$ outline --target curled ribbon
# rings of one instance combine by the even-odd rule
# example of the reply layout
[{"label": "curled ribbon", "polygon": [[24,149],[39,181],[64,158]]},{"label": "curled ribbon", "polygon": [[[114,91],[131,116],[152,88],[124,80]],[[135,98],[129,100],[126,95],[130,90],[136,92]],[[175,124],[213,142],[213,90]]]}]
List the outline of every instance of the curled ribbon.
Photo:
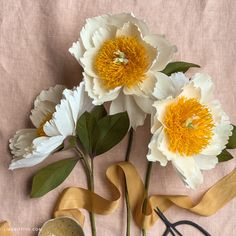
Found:
[{"label": "curled ribbon", "polygon": [[136,169],[131,163],[125,162],[121,162],[111,166],[106,170],[106,175],[111,185],[112,200],[107,200],[100,196],[85,189],[76,187],[71,187],[64,190],[57,202],[54,214],[55,217],[64,215],[71,216],[78,220],[82,226],[84,222],[84,215],[78,210],[82,208],[97,214],[105,215],[110,214],[118,208],[121,197],[122,182],[121,173],[124,175],[128,191],[130,203],[130,207],[132,211],[134,220],[140,228],[148,229],[153,226],[158,218],[154,211],[154,209],[158,206],[163,212],[173,205],[186,209],[194,213],[204,216],[210,216],[216,212],[236,196],[236,169],[220,180],[205,193],[200,201],[195,206],[192,201],[188,196],[180,195],[157,195],[151,196],[148,200],[146,211],[143,213],[142,208],[144,200],[146,196],[144,185]]},{"label": "curled ribbon", "polygon": [[6,221],[2,222],[0,224],[0,236],[12,236],[12,231],[11,231],[9,223]]}]

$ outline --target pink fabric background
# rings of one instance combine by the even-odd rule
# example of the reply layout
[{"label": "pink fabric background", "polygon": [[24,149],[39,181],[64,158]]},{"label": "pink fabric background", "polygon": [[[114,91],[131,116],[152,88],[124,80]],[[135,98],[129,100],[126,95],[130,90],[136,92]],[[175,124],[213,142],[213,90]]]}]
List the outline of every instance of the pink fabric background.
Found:
[{"label": "pink fabric background", "polygon": [[[45,162],[33,168],[23,169],[12,172],[7,169],[11,159],[8,149],[8,139],[19,129],[31,126],[28,118],[32,107],[33,100],[40,91],[58,83],[64,84],[70,87],[79,83],[81,79],[81,69],[75,59],[68,53],[68,49],[77,38],[79,32],[84,23],[86,18],[105,13],[134,12],[136,16],[145,19],[153,32],[165,34],[169,40],[177,45],[178,51],[175,59],[198,63],[202,66],[202,70],[210,74],[215,82],[215,93],[221,101],[225,110],[231,118],[232,122],[236,123],[236,68],[235,64],[236,54],[236,2],[232,0],[154,0],[134,0],[130,1],[112,0],[83,1],[73,0],[42,1],[21,0],[0,0],[0,109],[1,113],[0,124],[0,161],[0,220],[10,220],[12,227],[38,227],[51,216],[54,204],[61,191],[67,186],[85,186],[85,177],[80,165],[77,165],[73,172],[61,186],[41,199],[30,199],[29,195],[31,178],[37,169],[66,156],[71,156],[71,153],[62,153],[51,157]],[[174,172],[171,166],[163,169],[156,163],[152,176],[151,193],[174,194],[189,194],[196,200],[214,183],[235,168],[236,158],[226,163],[221,164],[213,170],[204,173],[205,182],[197,191],[187,190]],[[206,218],[195,215],[184,210],[173,207],[165,214],[173,221],[184,219],[196,221],[214,235],[236,235],[236,202],[235,199],[213,216]],[[105,170],[110,164],[124,159],[124,150],[127,140],[125,140],[110,152],[95,160],[96,181],[96,191],[104,196],[109,198],[109,192],[106,187]],[[120,208],[113,214],[109,216],[96,216],[97,236],[116,236],[125,235],[125,205],[121,203]],[[135,133],[134,144],[131,159],[143,177],[146,164],[145,156],[149,139],[148,124],[140,128]],[[162,222],[157,222],[148,235],[161,235],[164,229]],[[14,236],[32,236],[37,234],[31,231],[15,231]],[[196,231],[184,228],[184,235],[199,235]],[[132,236],[140,235],[138,228],[133,223],[132,228]],[[84,228],[86,235],[90,235],[89,222],[87,218]]]}]

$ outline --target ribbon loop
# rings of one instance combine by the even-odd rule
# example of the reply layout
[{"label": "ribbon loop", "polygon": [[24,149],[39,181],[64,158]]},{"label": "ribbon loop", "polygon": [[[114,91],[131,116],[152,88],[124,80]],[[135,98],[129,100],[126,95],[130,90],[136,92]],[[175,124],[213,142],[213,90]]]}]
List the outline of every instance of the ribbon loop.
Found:
[{"label": "ribbon loop", "polygon": [[180,207],[202,216],[209,216],[213,214],[236,196],[236,171],[235,169],[229,174],[219,181],[204,194],[198,204],[194,205],[192,201],[188,196],[178,195],[157,195],[151,196],[148,200],[147,208],[144,214],[142,210],[143,203],[146,195],[144,185],[135,167],[131,163],[125,162],[121,162],[111,166],[107,170],[106,175],[111,185],[112,200],[107,200],[100,196],[85,189],[74,187],[66,189],[62,194],[57,203],[54,215],[56,216],[63,215],[67,215],[72,216],[78,220],[83,225],[83,218],[82,213],[78,210],[82,208],[100,215],[105,215],[113,213],[118,208],[121,197],[122,179],[120,175],[121,172],[124,176],[127,186],[130,203],[130,207],[132,211],[135,222],[141,228],[148,229],[153,226],[158,218],[154,210],[157,207],[164,211],[173,205]]}]

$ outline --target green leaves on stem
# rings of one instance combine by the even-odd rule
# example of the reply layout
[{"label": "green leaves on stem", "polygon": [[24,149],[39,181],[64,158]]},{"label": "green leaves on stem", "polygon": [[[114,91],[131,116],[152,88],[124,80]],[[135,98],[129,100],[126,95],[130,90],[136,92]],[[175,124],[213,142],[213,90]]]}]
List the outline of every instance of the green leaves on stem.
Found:
[{"label": "green leaves on stem", "polygon": [[79,119],[77,125],[76,134],[79,138],[85,150],[89,155],[93,157],[104,153],[112,148],[120,142],[124,137],[128,131],[129,127],[129,120],[127,112],[118,113],[114,115],[107,115],[104,111],[103,105],[98,107],[95,107],[91,113],[85,112]]},{"label": "green leaves on stem", "polygon": [[160,71],[163,73],[167,75],[168,76],[170,76],[172,73],[181,72],[185,73],[187,70],[193,67],[201,68],[200,67],[200,66],[196,64],[185,62],[179,61],[175,61],[177,62],[171,62],[167,65],[163,71]]},{"label": "green leaves on stem", "polygon": [[217,156],[219,162],[223,162],[233,159],[233,157],[230,152],[228,152],[226,149],[233,149],[235,149],[236,147],[236,127],[235,125],[231,125],[233,126],[232,134],[229,138],[228,144],[227,144],[225,149],[221,152],[222,153]]},{"label": "green leaves on stem", "polygon": [[34,177],[33,180],[31,193],[31,197],[34,198],[41,197],[61,184],[69,175],[75,166],[79,159],[77,158],[69,158],[71,159],[66,159],[58,161],[47,166],[38,171]]},{"label": "green leaves on stem", "polygon": [[[63,150],[74,148],[76,149],[83,160],[87,161],[86,156],[92,158],[105,152],[112,148],[122,140],[128,131],[129,127],[129,120],[128,116],[126,112],[120,113],[113,115],[108,115],[104,107],[102,106],[97,106],[90,112],[86,112],[81,115],[77,122],[76,131],[76,136],[70,136],[66,138],[62,146]],[[69,159],[61,160],[47,166],[38,171],[33,178],[31,193],[31,197],[35,198],[40,197],[44,195],[58,186],[65,180],[73,169],[77,162],[78,162],[79,158],[71,158]],[[78,146],[81,143],[84,149],[81,151]]]}]

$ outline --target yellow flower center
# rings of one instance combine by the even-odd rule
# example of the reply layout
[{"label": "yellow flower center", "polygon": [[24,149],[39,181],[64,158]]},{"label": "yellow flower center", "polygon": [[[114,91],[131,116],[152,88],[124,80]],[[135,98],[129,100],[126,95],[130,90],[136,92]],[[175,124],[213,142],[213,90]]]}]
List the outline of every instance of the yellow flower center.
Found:
[{"label": "yellow flower center", "polygon": [[50,121],[52,119],[53,113],[48,113],[42,121],[40,125],[37,129],[37,133],[39,137],[42,136],[47,136],[44,131],[44,128],[43,130],[45,123],[46,125],[46,122]]},{"label": "yellow flower center", "polygon": [[214,125],[212,116],[208,108],[201,104],[194,98],[190,99],[184,98],[186,97],[181,97],[176,101],[172,103],[167,107],[166,112],[164,119],[165,132],[168,138],[169,150],[184,156],[190,156],[199,154],[209,143],[213,135],[213,129]]},{"label": "yellow flower center", "polygon": [[134,37],[121,36],[114,39],[105,41],[101,47],[95,59],[94,67],[99,77],[102,81],[104,86],[108,89],[113,89],[119,86],[131,87],[141,82],[145,79],[145,74],[147,71],[150,63],[147,52],[144,46]]}]

